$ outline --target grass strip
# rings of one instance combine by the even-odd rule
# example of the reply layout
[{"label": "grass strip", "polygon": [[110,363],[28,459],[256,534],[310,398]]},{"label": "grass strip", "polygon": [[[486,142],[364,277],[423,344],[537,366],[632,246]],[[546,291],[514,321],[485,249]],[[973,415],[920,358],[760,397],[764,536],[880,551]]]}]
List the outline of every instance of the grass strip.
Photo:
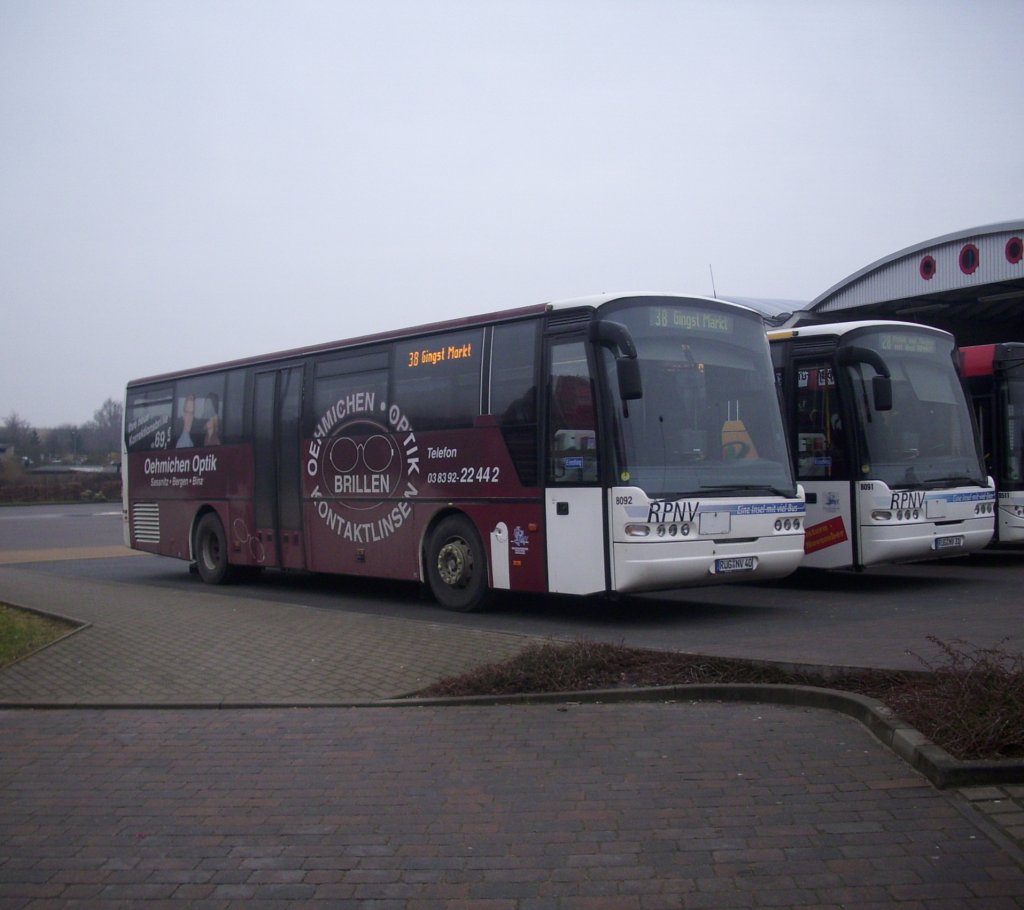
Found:
[{"label": "grass strip", "polygon": [[67,633],[73,626],[69,623],[0,603],[0,667],[6,667],[22,657],[35,651]]}]

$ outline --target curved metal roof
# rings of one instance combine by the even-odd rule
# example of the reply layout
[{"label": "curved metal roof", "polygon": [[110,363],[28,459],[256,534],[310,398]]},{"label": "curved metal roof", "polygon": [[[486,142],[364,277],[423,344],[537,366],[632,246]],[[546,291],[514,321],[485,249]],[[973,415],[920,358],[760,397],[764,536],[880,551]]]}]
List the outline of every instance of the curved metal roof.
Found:
[{"label": "curved metal roof", "polygon": [[904,318],[952,331],[961,344],[1024,339],[1024,219],[972,228],[921,242],[883,258],[854,273],[815,298],[807,308],[819,318],[842,312],[842,318]]}]

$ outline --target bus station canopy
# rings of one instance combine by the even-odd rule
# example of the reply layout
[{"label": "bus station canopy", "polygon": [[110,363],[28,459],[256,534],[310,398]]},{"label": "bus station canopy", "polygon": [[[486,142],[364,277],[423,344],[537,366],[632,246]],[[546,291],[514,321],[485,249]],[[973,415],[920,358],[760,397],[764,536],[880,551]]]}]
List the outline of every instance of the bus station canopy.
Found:
[{"label": "bus station canopy", "polygon": [[805,307],[816,317],[832,321],[868,319],[898,319],[933,326],[950,331],[961,345],[1024,341],[1024,219],[974,228],[919,243],[870,264],[822,293]]}]

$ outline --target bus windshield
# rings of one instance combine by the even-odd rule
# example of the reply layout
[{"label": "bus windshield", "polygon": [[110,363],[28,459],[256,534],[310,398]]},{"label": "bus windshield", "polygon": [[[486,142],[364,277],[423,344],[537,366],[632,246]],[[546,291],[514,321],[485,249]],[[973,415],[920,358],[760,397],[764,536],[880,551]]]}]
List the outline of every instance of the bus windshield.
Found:
[{"label": "bus windshield", "polygon": [[[615,468],[616,482],[641,488],[652,497],[741,493],[795,495],[796,490],[788,455],[763,322],[755,313],[723,307],[710,300],[687,303],[649,298],[636,298],[607,305],[600,317],[626,326],[636,346],[643,392],[639,399],[619,402],[613,393]],[[616,389],[613,353],[603,350],[604,366],[610,389]]]},{"label": "bus windshield", "polygon": [[894,487],[918,487],[986,484],[985,472],[977,450],[969,406],[952,358],[953,338],[901,328],[897,330],[878,329],[856,334],[855,345],[878,352],[890,372],[892,384],[892,409],[876,410],[872,395],[872,377],[876,375],[874,366],[859,362],[845,366],[853,388],[853,399],[862,439],[861,474]]}]

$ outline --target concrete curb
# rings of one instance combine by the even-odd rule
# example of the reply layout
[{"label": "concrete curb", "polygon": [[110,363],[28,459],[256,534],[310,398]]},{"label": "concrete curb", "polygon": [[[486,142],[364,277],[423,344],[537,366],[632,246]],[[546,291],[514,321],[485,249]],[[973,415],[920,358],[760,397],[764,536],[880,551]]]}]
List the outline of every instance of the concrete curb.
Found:
[{"label": "concrete curb", "polygon": [[347,701],[307,699],[265,700],[240,702],[227,699],[194,699],[170,698],[165,701],[122,699],[85,700],[81,699],[49,699],[44,702],[0,702],[0,710],[47,710],[70,709],[114,710],[252,710],[257,709],[362,708],[413,709],[418,708],[556,704],[571,705],[640,702],[676,703],[708,701],[781,705],[832,710],[861,722],[877,739],[923,775],[938,789],[1017,783],[1024,783],[1024,760],[958,760],[910,726],[900,721],[889,708],[877,700],[845,691],[808,686],[752,684],[695,684],[678,686],[449,698],[402,698],[360,701]]},{"label": "concrete curb", "polygon": [[471,704],[486,705],[534,703],[592,703],[642,701],[708,701],[775,704],[833,710],[859,721],[880,741],[926,777],[939,789],[1024,782],[1024,760],[958,760],[928,739],[916,729],[899,720],[892,710],[877,700],[845,691],[809,686],[754,684],[695,684],[641,689],[617,689],[489,697],[485,696],[445,699],[403,699],[375,703],[390,706],[454,706]]}]

